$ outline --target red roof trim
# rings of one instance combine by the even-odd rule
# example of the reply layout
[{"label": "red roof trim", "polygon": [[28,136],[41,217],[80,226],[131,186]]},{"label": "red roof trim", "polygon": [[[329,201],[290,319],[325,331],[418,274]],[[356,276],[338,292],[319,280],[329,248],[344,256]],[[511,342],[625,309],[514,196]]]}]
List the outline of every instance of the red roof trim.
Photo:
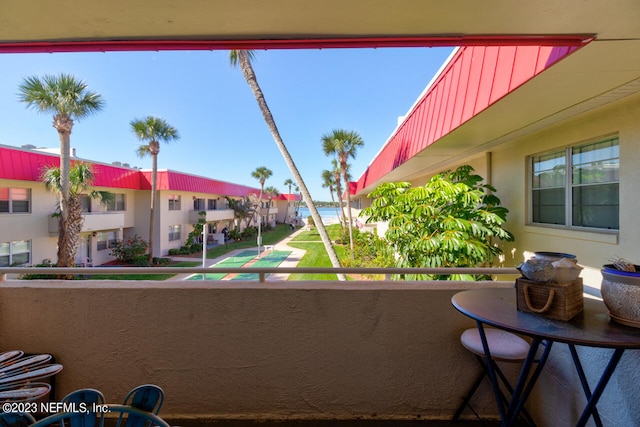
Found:
[{"label": "red roof trim", "polygon": [[433,82],[389,139],[383,148],[360,178],[357,184],[356,193],[371,185],[418,153],[455,129],[566,56],[579,48],[575,46],[468,46],[460,48]]},{"label": "red roof trim", "polygon": [[[0,179],[39,182],[44,169],[53,166],[60,166],[59,156],[55,155],[8,147],[0,147]],[[158,189],[204,193],[211,194],[243,197],[253,193],[258,194],[260,190],[255,188],[172,171],[158,171]],[[143,171],[91,162],[87,160],[73,158],[72,162],[82,161],[91,164],[94,175],[93,187],[116,188],[139,190],[151,190],[151,171]]]},{"label": "red roof trim", "polygon": [[443,47],[517,45],[526,46],[581,46],[593,39],[593,35],[581,35],[484,35],[478,36],[464,35],[446,36],[430,35],[419,37],[346,37],[294,39],[215,40],[112,40],[24,42],[0,43],[0,53],[34,53],[79,52],[134,51],[187,50],[273,49],[350,48],[409,47]]}]

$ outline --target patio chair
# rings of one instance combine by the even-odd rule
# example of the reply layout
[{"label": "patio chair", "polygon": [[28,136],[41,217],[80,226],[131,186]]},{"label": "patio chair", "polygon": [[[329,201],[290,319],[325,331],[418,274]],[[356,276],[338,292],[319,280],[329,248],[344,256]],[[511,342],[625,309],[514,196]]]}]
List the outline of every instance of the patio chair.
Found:
[{"label": "patio chair", "polygon": [[77,417],[69,417],[67,425],[71,427],[95,427],[99,414],[95,412],[95,405],[104,405],[105,399],[102,393],[96,389],[88,388],[84,388],[72,392],[66,395],[61,401],[62,403],[74,405],[74,412],[78,412]]},{"label": "patio chair", "polygon": [[0,427],[27,427],[31,425],[36,421],[34,417],[30,413],[14,412],[5,412],[0,414]]},{"label": "patio chair", "polygon": [[[495,362],[522,363],[526,359],[530,346],[528,342],[517,335],[507,331],[493,328],[484,328],[485,334],[491,355],[494,369],[499,379],[508,392],[513,394],[513,389],[502,371]],[[479,387],[484,378],[489,376],[485,360],[485,354],[480,334],[477,328],[471,328],[464,331],[460,338],[462,345],[473,354],[482,367],[482,370],[469,390],[452,418],[452,422],[457,422],[465,408],[469,407],[476,417],[480,420],[480,417],[470,404],[471,399]],[[524,425],[535,426],[535,423],[527,411],[523,407],[522,414]],[[504,402],[508,401],[506,396],[501,391],[501,397]]]},{"label": "patio chair", "polygon": [[126,396],[123,404],[155,414],[158,414],[162,406],[164,398],[164,391],[159,386],[152,384],[145,384],[136,387],[129,392]]},{"label": "patio chair", "polygon": [[[170,425],[156,414],[144,411],[130,406],[109,404],[111,405],[105,405],[105,411],[96,413],[97,423],[91,426],[101,426],[105,425],[105,420],[115,421],[115,425],[110,422],[108,425],[113,425],[116,427],[124,427],[129,425],[129,423],[134,417],[147,425],[161,427],[170,427]],[[54,414],[40,420],[31,425],[31,427],[40,427],[51,426],[68,425],[68,421],[81,418],[83,414],[76,412],[63,412]]]}]

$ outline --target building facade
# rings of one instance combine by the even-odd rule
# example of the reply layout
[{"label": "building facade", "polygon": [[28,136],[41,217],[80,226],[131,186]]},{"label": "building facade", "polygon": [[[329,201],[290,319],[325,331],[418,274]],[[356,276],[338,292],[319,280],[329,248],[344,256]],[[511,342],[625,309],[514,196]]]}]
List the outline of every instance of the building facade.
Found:
[{"label": "building facade", "polygon": [[[0,265],[5,266],[56,262],[58,226],[58,196],[46,189],[40,178],[44,169],[59,165],[59,156],[27,148],[0,146],[0,219],[2,226],[0,233]],[[138,236],[148,241],[149,232],[151,189],[151,172],[117,165],[109,165],[76,158],[72,160],[90,163],[95,177],[92,188],[113,193],[113,200],[108,203],[101,203],[85,195],[81,196],[84,218],[76,261],[80,265],[98,265],[114,260],[110,250],[117,241]],[[158,205],[155,211],[154,247],[152,252],[158,256],[167,255],[169,249],[182,247],[195,224],[202,218],[206,221],[207,238],[210,243],[224,243],[223,229],[232,230],[236,225],[233,209],[229,208],[228,199],[239,199],[258,194],[260,189],[170,170],[159,170],[158,175]],[[269,201],[263,199],[262,222],[273,226],[287,215],[292,216],[292,204],[286,202],[288,195],[281,195]],[[257,225],[257,215],[249,225]],[[238,221],[239,227],[244,228],[247,223]]]}]

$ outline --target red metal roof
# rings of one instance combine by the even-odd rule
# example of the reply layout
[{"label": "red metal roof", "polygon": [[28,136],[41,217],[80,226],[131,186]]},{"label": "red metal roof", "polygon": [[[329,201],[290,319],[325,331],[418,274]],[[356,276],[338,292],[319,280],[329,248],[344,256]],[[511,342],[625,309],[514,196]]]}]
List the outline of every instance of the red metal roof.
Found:
[{"label": "red metal roof", "polygon": [[355,189],[350,186],[352,194],[357,193],[378,180],[420,152],[532,78],[580,47],[573,46],[524,46],[468,46],[460,48],[416,104],[360,178]]},{"label": "red metal roof", "polygon": [[[169,170],[157,171],[157,186],[158,190],[169,190],[193,192],[221,195],[243,197],[252,194],[259,194],[260,189],[246,186],[188,174]],[[141,171],[143,185],[141,189],[151,190],[151,171]]]},{"label": "red metal roof", "polygon": [[281,194],[277,197],[274,197],[274,200],[296,201],[301,199],[300,195],[294,194]]},{"label": "red metal roof", "polygon": [[[52,166],[60,166],[59,156],[40,152],[9,147],[0,147],[0,179],[39,182],[43,170]],[[173,171],[158,171],[158,189],[207,193],[212,194],[234,196],[245,196],[252,193],[259,194],[259,189]],[[92,164],[92,170],[95,176],[93,186],[98,187],[131,189],[138,190],[151,190],[151,171],[144,171],[91,162],[86,160],[81,160]],[[78,158],[71,161],[80,161]]]}]

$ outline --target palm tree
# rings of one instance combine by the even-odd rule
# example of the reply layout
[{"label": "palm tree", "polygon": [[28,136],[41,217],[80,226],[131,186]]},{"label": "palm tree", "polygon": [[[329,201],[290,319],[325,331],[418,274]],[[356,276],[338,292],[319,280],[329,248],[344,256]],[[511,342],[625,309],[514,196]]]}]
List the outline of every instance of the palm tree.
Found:
[{"label": "palm tree", "polygon": [[290,208],[290,201],[291,189],[294,184],[293,180],[289,178],[284,181],[284,185],[288,187],[287,202],[287,210],[285,216],[285,221],[283,222],[287,223],[288,221],[289,214]]},{"label": "palm tree", "polygon": [[[80,198],[81,194],[88,193],[89,198],[105,203],[111,201],[114,197],[113,193],[93,190],[88,191],[94,180],[94,176],[90,164],[81,162],[73,164],[70,168],[69,185],[69,195],[67,207],[67,220],[66,233],[71,244],[70,249],[69,256],[75,261],[77,251],[79,242],[79,238],[84,220],[82,216],[82,206]],[[61,203],[62,197],[62,177],[61,168],[53,166],[43,170],[41,177],[41,181],[45,184],[45,188],[49,191],[57,193]]]},{"label": "palm tree", "polygon": [[333,171],[328,170],[324,169],[321,175],[323,181],[321,187],[329,189],[332,202],[334,205],[336,210],[336,214],[339,219],[341,217],[338,208],[337,204],[335,204],[334,192],[336,188],[336,182]]},{"label": "palm tree", "polygon": [[338,129],[322,136],[323,150],[326,156],[335,155],[338,161],[343,177],[346,189],[347,201],[348,224],[350,243],[351,258],[354,258],[353,230],[349,182],[349,168],[348,161],[349,157],[354,158],[358,148],[364,146],[364,141],[357,131],[350,131]]},{"label": "palm tree", "polygon": [[336,188],[336,192],[339,204],[340,209],[340,213],[339,217],[340,219],[340,223],[343,228],[346,226],[346,217],[344,211],[344,206],[342,186],[341,170],[338,161],[334,158],[332,162],[333,169],[331,171],[333,174]]},{"label": "palm tree", "polygon": [[278,197],[280,195],[280,191],[275,187],[273,186],[269,186],[264,189],[265,194],[267,195],[268,201],[267,205],[268,209],[271,207],[271,204],[274,197]]},{"label": "palm tree", "polygon": [[[282,139],[258,82],[250,60],[254,57],[252,50],[232,50],[230,53],[230,60],[232,65],[239,65],[245,79],[250,87],[259,106],[260,110],[276,144],[282,155],[290,171],[300,188],[317,228],[333,267],[340,268],[341,266],[328,234],[306,185],[299,171]],[[338,274],[338,280],[346,280],[346,277],[342,274]]]},{"label": "palm tree", "polygon": [[148,237],[149,248],[148,261],[150,266],[153,261],[153,243],[154,237],[155,215],[157,192],[157,157],[160,150],[160,141],[167,142],[180,139],[177,129],[168,124],[164,119],[151,116],[141,119],[134,119],[130,123],[133,132],[141,141],[145,141],[148,143],[139,146],[136,151],[139,157],[144,157],[151,154],[152,160],[152,184],[150,210],[149,239]]},{"label": "palm tree", "polygon": [[70,179],[70,136],[74,123],[99,111],[103,108],[104,102],[100,95],[87,89],[86,83],[69,74],[61,74],[57,75],[46,75],[41,79],[35,76],[25,78],[19,87],[19,100],[26,103],[28,107],[32,108],[42,113],[53,113],[53,126],[58,132],[60,143],[60,216],[58,242],[57,265],[61,267],[72,267],[75,261],[74,250],[79,243],[69,239],[67,231]]},{"label": "palm tree", "polygon": [[256,168],[256,170],[252,172],[252,177],[256,178],[259,182],[261,187],[258,199],[258,235],[257,239],[258,249],[258,256],[261,251],[262,239],[261,234],[262,212],[262,198],[264,191],[264,185],[267,179],[272,176],[273,172],[269,169],[263,166]]}]

